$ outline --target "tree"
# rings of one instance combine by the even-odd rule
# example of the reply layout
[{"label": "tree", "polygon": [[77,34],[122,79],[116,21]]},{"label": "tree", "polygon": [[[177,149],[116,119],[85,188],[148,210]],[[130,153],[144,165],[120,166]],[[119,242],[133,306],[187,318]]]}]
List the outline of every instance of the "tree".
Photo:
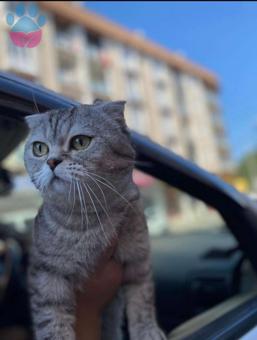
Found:
[{"label": "tree", "polygon": [[252,186],[256,177],[257,179],[257,151],[252,151],[248,153],[240,160],[237,170],[238,175],[245,177],[251,184]]}]

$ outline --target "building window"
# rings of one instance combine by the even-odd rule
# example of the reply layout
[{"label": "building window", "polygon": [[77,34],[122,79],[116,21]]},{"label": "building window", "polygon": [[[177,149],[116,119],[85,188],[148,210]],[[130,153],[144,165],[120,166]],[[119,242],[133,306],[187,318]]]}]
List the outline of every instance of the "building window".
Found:
[{"label": "building window", "polygon": [[178,102],[179,111],[181,115],[187,115],[186,105],[184,91],[182,85],[181,77],[181,73],[179,71],[175,70],[171,70],[171,73],[174,78],[175,82],[176,90],[177,104]]},{"label": "building window", "polygon": [[71,25],[58,21],[56,17],[55,24],[55,32],[56,32],[55,36],[55,40],[57,47],[61,47],[61,48],[70,50],[71,42],[72,42]]},{"label": "building window", "polygon": [[171,110],[167,108],[163,108],[160,112],[161,126],[161,132],[163,136],[165,146],[167,147],[171,147],[174,143],[175,139],[174,136],[174,132],[172,124],[172,117]]},{"label": "building window", "polygon": [[165,63],[158,61],[160,60],[152,60],[152,68],[154,72],[156,75],[160,75],[164,73],[165,73],[166,69],[166,64],[163,64]]},{"label": "building window", "polygon": [[36,77],[38,72],[37,51],[36,49],[21,48],[14,45],[10,39],[8,37],[7,42],[8,58],[9,68],[9,69],[14,71],[15,72],[23,74],[27,74],[33,77]]},{"label": "building window", "polygon": [[129,115],[130,127],[136,131],[143,134],[147,134],[148,130],[148,118],[144,109],[142,106],[142,105],[135,103],[129,103],[128,107]]},{"label": "building window", "polygon": [[58,59],[59,63],[58,74],[58,80],[62,83],[66,84],[71,83],[69,84],[76,83],[76,78],[74,75],[74,74],[76,67],[76,59],[74,59],[71,55],[63,53],[64,54],[60,54]]},{"label": "building window", "polygon": [[188,141],[186,146],[187,152],[187,156],[190,160],[195,161],[196,157],[195,147],[194,146],[192,141]]},{"label": "building window", "polygon": [[129,102],[136,103],[137,103],[141,102],[142,98],[142,95],[140,90],[139,81],[139,77],[134,74],[128,73],[130,74],[127,74],[125,79],[126,93],[127,97]]},{"label": "building window", "polygon": [[170,118],[172,114],[171,110],[168,108],[163,108],[161,111],[161,112],[163,119],[170,119]]},{"label": "building window", "polygon": [[124,46],[123,49],[123,58],[126,60],[130,60],[132,57],[132,59],[137,57],[137,53],[134,50],[127,46]]},{"label": "building window", "polygon": [[88,56],[90,80],[91,80],[91,88],[93,95],[93,97],[106,99],[109,96],[107,82],[107,76],[104,62],[102,57],[103,55],[103,47],[102,40],[96,35],[89,33],[88,32],[87,36]]},{"label": "building window", "polygon": [[168,69],[166,65],[166,64],[156,60],[153,60],[151,64],[152,64],[152,68],[155,85],[164,90],[165,90],[167,86],[167,78]]},{"label": "building window", "polygon": [[176,138],[173,136],[171,135],[166,137],[164,143],[165,141],[165,146],[169,148],[170,148],[174,147],[177,142]]},{"label": "building window", "polygon": [[77,88],[78,83],[77,82],[76,72],[77,72],[78,53],[78,49],[76,47],[76,31],[74,25],[59,19],[60,18],[55,18],[55,41],[57,49],[57,55],[58,65],[57,76],[58,80],[62,87],[62,92],[67,95],[73,98],[77,98],[78,93]]},{"label": "building window", "polygon": [[157,102],[161,108],[169,107],[170,106],[170,102],[167,89],[166,84],[162,82],[158,82],[155,87],[156,99]]},{"label": "building window", "polygon": [[211,89],[207,88],[206,89],[206,97],[207,103],[209,110],[212,115],[215,115],[220,113],[220,107],[217,92]]},{"label": "building window", "polygon": [[140,55],[134,50],[130,48],[125,46],[126,47],[123,47],[122,53],[124,62],[124,66],[125,72],[129,73],[127,74],[137,75],[140,71]]}]

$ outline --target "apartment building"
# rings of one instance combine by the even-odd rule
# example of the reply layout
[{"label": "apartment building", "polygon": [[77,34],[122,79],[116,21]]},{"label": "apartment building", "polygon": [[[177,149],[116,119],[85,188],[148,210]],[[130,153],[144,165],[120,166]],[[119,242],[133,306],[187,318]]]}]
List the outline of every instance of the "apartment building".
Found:
[{"label": "apartment building", "polygon": [[230,156],[225,133],[219,101],[219,84],[215,75],[181,56],[173,53],[135,33],[131,32],[105,19],[70,1],[39,1],[38,5],[47,18],[47,22],[43,29],[42,43],[36,48],[20,48],[13,45],[8,36],[9,28],[5,19],[7,13],[15,10],[16,2],[0,1],[0,69],[13,72],[73,98],[83,103],[90,103],[95,98],[127,100],[126,117],[129,126],[164,146],[193,161],[210,171],[220,174],[230,170]]},{"label": "apartment building", "polygon": [[[75,1],[38,1],[39,10],[46,16],[47,21],[43,29],[43,36],[40,45],[35,48],[20,48],[13,45],[8,35],[10,29],[6,21],[7,12],[15,12],[17,1],[0,1],[0,70],[11,72],[41,84],[46,87],[71,97],[83,103],[90,103],[96,98],[119,100],[124,98],[127,102],[125,115],[129,126],[171,150],[193,161],[209,171],[219,174],[224,174],[231,171],[230,155],[227,143],[219,100],[219,85],[216,75],[178,54],[173,53],[141,36],[109,21],[91,12]],[[135,172],[135,182],[141,187],[146,207],[146,213],[151,231],[158,233],[168,227],[172,231],[184,231],[201,227],[208,228],[210,223],[220,225],[220,222],[208,208],[186,196],[166,187],[160,182],[145,178],[142,174]],[[7,161],[6,166],[24,175],[22,146]]]}]

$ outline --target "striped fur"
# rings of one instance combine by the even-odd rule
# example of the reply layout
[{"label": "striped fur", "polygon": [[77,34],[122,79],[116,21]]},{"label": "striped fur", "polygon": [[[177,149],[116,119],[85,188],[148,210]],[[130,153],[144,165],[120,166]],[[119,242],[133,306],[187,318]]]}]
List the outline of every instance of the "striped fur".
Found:
[{"label": "striped fur", "polygon": [[[75,316],[75,293],[95,269],[100,257],[114,238],[118,238],[118,245],[114,257],[124,265],[124,283],[113,302],[104,310],[102,339],[107,340],[122,340],[121,327],[123,319],[122,315],[126,311],[128,320],[129,330],[131,340],[157,340],[165,338],[158,326],[155,318],[154,297],[150,259],[150,251],[147,227],[140,201],[139,192],[132,179],[132,175],[135,153],[132,147],[123,116],[124,102],[98,102],[92,105],[84,105],[71,109],[54,110],[26,118],[31,131],[25,147],[25,165],[33,182],[42,195],[43,203],[35,220],[29,270],[29,284],[31,299],[31,307],[36,340],[75,340],[74,328]],[[75,151],[70,149],[69,142],[73,136],[83,134],[93,138],[87,150]],[[31,146],[36,140],[48,144],[49,153],[41,157],[34,157]],[[46,163],[48,158],[57,158],[63,161],[52,171]]]}]

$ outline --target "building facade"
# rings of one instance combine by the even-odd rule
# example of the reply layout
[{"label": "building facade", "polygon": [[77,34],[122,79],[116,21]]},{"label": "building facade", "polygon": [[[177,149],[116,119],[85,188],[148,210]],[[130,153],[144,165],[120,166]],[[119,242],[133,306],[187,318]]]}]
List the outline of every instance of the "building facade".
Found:
[{"label": "building facade", "polygon": [[[230,158],[219,101],[219,84],[215,75],[179,55],[175,54],[135,33],[127,30],[87,10],[74,1],[38,1],[41,12],[46,16],[47,22],[43,28],[43,36],[40,45],[34,48],[20,48],[13,45],[7,33],[10,29],[5,19],[8,12],[15,12],[17,2],[0,1],[0,70],[11,72],[84,103],[91,103],[96,98],[127,101],[125,114],[129,127],[149,137],[158,143],[214,173],[223,174],[230,172],[231,168]],[[135,171],[135,181],[141,189],[151,233],[159,233],[167,229],[176,232],[184,232],[201,228],[205,229],[221,223],[213,211],[204,205],[156,180],[148,179]],[[27,183],[23,163],[23,150],[22,146],[10,156],[5,165],[14,173],[20,174],[22,178],[17,177],[16,182]],[[27,195],[33,202],[35,193],[30,187],[24,184],[22,196],[27,189]]]},{"label": "building facade", "polygon": [[15,9],[16,2],[0,1],[0,20],[0,69],[14,73],[39,83],[55,91],[60,92],[83,103],[91,103],[94,98],[127,100],[126,117],[129,127],[148,136],[156,142],[193,161],[207,170],[220,174],[228,172],[230,168],[230,155],[225,133],[219,101],[219,84],[215,75],[181,56],[174,54],[139,35],[129,31],[71,2],[43,1],[37,2],[48,21],[43,29],[42,43],[37,48],[23,48],[15,47],[8,37],[9,28],[5,19],[6,14]]}]

